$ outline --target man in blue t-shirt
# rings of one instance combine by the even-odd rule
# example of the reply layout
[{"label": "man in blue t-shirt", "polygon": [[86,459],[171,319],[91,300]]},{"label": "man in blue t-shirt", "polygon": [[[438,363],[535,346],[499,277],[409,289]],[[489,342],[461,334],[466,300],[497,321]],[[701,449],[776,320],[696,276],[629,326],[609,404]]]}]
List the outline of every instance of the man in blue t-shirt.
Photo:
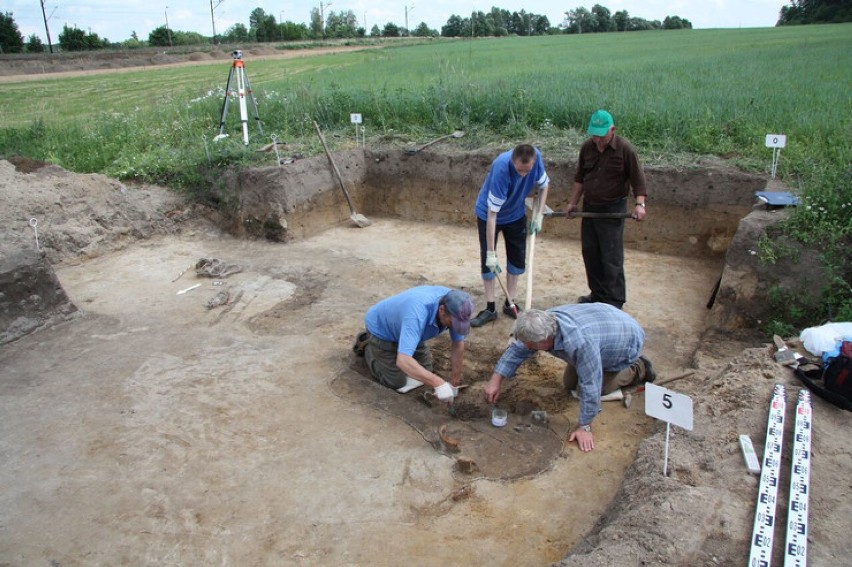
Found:
[{"label": "man in blue t-shirt", "polygon": [[358,354],[361,347],[371,374],[379,383],[394,389],[402,389],[410,378],[434,388],[435,397],[443,401],[451,401],[454,396],[454,391],[450,384],[432,371],[432,354],[426,342],[448,329],[452,340],[451,355],[451,381],[453,386],[458,386],[461,379],[465,337],[469,331],[473,305],[469,295],[465,292],[440,286],[418,286],[382,300],[370,308],[365,315],[366,332],[361,334],[356,341],[355,349]]},{"label": "man in blue t-shirt", "polygon": [[537,187],[540,191],[539,210],[534,211],[529,226],[530,233],[540,232],[549,183],[540,150],[528,144],[520,144],[512,150],[500,154],[493,162],[479,193],[475,206],[480,244],[481,270],[487,305],[471,322],[471,326],[478,327],[497,318],[494,279],[502,270],[497,260],[496,243],[498,234],[503,233],[506,248],[507,292],[509,296],[503,306],[504,314],[514,317],[517,309],[513,304],[519,276],[525,272],[527,226],[525,208],[525,200]]}]

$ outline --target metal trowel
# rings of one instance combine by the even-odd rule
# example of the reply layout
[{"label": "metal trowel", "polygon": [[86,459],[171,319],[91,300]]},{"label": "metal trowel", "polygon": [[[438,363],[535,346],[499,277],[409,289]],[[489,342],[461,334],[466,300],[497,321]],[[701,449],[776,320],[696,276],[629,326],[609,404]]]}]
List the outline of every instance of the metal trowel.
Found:
[{"label": "metal trowel", "polygon": [[797,364],[797,354],[790,350],[786,345],[783,339],[777,335],[773,335],[773,341],[778,350],[774,355],[775,360],[780,364],[789,366],[793,366]]}]

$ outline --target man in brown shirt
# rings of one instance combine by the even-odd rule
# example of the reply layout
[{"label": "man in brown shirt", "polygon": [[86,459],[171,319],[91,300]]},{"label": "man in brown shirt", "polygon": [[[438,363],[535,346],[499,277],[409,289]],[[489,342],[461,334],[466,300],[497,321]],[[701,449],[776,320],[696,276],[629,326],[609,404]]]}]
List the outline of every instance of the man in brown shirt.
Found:
[{"label": "man in brown shirt", "polygon": [[[625,139],[615,134],[615,126],[612,116],[606,110],[598,110],[592,115],[587,131],[591,138],[581,147],[571,195],[566,212],[576,211],[582,197],[584,212],[617,213],[627,213],[629,194],[632,188],[635,204],[631,213],[631,217],[641,222],[645,216],[645,201],[647,194],[644,173],[635,148]],[[582,250],[590,294],[579,298],[580,303],[604,302],[621,309],[626,300],[626,286],[623,267],[624,259],[623,242],[624,218],[583,218],[581,230]]]}]

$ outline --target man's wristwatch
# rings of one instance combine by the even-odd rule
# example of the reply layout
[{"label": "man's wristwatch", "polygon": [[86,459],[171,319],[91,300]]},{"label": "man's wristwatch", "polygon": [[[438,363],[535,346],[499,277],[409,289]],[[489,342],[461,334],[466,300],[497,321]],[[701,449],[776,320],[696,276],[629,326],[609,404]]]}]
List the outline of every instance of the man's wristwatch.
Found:
[{"label": "man's wristwatch", "polygon": [[636,205],[637,206],[644,208],[646,207],[645,203],[644,202],[640,203],[637,202]]},{"label": "man's wristwatch", "polygon": [[591,425],[589,424],[587,425],[583,425],[579,426],[579,429],[585,432],[591,432]]}]

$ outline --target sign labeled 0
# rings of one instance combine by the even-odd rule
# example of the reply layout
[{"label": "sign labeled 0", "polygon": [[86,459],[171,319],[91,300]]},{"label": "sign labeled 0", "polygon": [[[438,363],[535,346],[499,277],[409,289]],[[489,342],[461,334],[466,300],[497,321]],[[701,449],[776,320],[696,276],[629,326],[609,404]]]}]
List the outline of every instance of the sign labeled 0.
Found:
[{"label": "sign labeled 0", "polygon": [[767,134],[765,141],[765,146],[769,148],[784,148],[786,145],[786,136],[779,134]]},{"label": "sign labeled 0", "polygon": [[693,430],[693,404],[690,397],[647,382],[645,389],[645,413],[650,416],[678,426],[689,431]]}]

